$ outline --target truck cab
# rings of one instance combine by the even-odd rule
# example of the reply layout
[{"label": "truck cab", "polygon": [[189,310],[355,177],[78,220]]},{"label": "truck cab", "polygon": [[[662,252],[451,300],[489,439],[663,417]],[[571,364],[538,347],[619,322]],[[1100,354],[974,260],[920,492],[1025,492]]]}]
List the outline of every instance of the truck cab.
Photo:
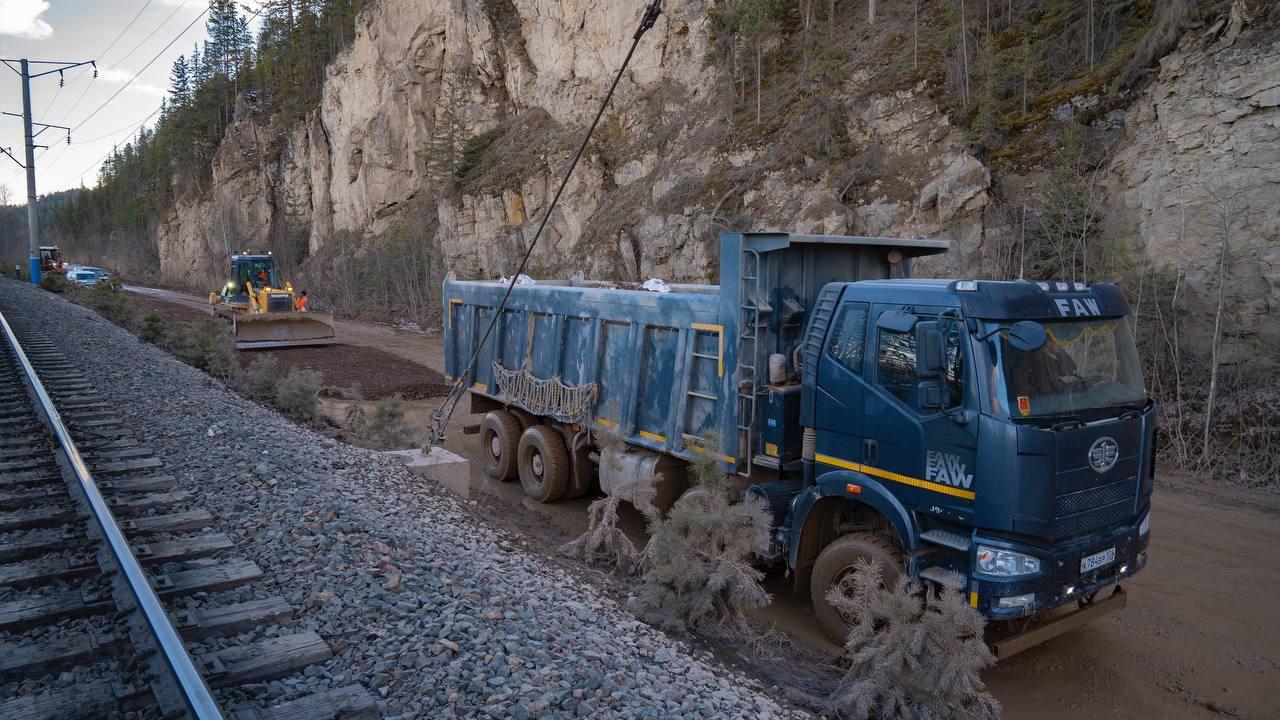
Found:
[{"label": "truck cab", "polygon": [[971,605],[993,619],[1022,618],[1067,604],[1088,604],[1099,591],[1144,568],[1154,467],[1154,406],[1146,396],[1122,293],[1112,284],[899,279],[827,284],[818,302],[835,308],[828,318],[814,316],[806,329],[806,344],[821,351],[807,355],[803,371],[800,425],[812,434],[803,462],[803,483],[777,533],[790,565],[810,581],[815,609],[828,634],[839,637],[844,621],[824,600],[826,588],[841,583],[859,558],[878,559],[913,578],[965,592]]}]

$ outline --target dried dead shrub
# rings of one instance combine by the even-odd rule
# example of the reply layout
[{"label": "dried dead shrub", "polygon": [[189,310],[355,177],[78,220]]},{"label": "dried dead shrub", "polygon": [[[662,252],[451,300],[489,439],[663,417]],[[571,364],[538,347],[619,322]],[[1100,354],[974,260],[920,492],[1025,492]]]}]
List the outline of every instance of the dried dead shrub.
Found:
[{"label": "dried dead shrub", "polygon": [[[643,556],[622,530],[617,527],[620,497],[607,496],[594,502],[588,507],[589,522],[587,531],[574,540],[564,544],[558,549],[561,554],[594,565],[614,566],[627,571],[638,570]],[[616,453],[624,448],[624,442],[614,435],[596,435],[595,444],[601,455],[601,464],[615,462]],[[650,503],[648,507],[639,507],[647,515],[651,515],[652,507]]]},{"label": "dried dead shrub", "polygon": [[1000,703],[986,691],[979,673],[996,661],[983,638],[985,620],[959,592],[926,590],[902,576],[892,589],[883,586],[881,565],[859,559],[848,595],[833,587],[826,596],[832,605],[855,620],[844,650],[851,663],[843,681],[827,700],[830,711],[844,720],[994,720],[1000,717]]},{"label": "dried dead shrub", "polygon": [[689,467],[695,486],[676,501],[666,519],[655,513],[650,518],[651,538],[645,550],[643,580],[630,601],[631,610],[648,622],[669,630],[693,630],[751,636],[744,613],[767,604],[771,598],[762,585],[763,573],[751,563],[753,555],[768,553],[771,520],[762,502],[752,497],[732,504],[727,479],[715,454],[703,451]]},{"label": "dried dead shrub", "polygon": [[625,570],[639,567],[642,555],[622,530],[617,527],[619,498],[607,496],[593,502],[589,507],[589,528],[584,534],[558,548],[561,554],[595,565],[614,565]]}]

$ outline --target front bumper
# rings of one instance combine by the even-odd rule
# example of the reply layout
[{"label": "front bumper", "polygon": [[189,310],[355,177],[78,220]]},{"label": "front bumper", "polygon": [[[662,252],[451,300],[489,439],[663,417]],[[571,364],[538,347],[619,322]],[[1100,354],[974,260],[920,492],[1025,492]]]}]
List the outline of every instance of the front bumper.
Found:
[{"label": "front bumper", "polygon": [[[1001,578],[972,573],[969,579],[969,603],[990,619],[1003,620],[1025,617],[1041,613],[1091,595],[1141,571],[1147,563],[1146,550],[1150,535],[1138,536],[1138,528],[1148,513],[1147,508],[1132,524],[1090,534],[1059,545],[1039,547],[996,537],[975,536],[975,543],[1008,549],[1033,556],[1041,560],[1041,573],[1027,577]],[[1109,549],[1115,548],[1115,559],[1104,566],[1081,573],[1081,560]],[[1027,604],[1001,608],[1000,599],[1032,595]]]}]

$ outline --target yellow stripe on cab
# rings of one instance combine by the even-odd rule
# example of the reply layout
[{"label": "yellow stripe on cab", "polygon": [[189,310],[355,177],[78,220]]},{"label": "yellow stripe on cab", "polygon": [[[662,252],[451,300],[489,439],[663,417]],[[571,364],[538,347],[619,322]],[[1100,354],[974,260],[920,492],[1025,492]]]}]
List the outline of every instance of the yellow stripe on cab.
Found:
[{"label": "yellow stripe on cab", "polygon": [[848,461],[819,453],[815,455],[816,461],[829,465],[858,472],[899,483],[970,500],[975,499],[975,492],[900,474],[874,467]]}]

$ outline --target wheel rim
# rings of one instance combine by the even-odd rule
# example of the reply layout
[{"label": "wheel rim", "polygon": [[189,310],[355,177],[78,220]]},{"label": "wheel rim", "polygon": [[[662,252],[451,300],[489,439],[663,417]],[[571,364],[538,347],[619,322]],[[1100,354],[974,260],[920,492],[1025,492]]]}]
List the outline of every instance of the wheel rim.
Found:
[{"label": "wheel rim", "polygon": [[[854,566],[851,565],[842,569],[837,575],[832,584],[842,595],[848,596],[852,596],[855,585],[856,572]],[[857,624],[857,618],[844,608],[836,607],[837,612],[846,625],[853,625]]]},{"label": "wheel rim", "polygon": [[489,440],[489,450],[494,459],[501,459],[501,441],[495,432]]},{"label": "wheel rim", "polygon": [[544,472],[544,464],[542,456],[536,450],[532,454],[530,461],[530,466],[533,473],[539,480],[541,480]]}]

